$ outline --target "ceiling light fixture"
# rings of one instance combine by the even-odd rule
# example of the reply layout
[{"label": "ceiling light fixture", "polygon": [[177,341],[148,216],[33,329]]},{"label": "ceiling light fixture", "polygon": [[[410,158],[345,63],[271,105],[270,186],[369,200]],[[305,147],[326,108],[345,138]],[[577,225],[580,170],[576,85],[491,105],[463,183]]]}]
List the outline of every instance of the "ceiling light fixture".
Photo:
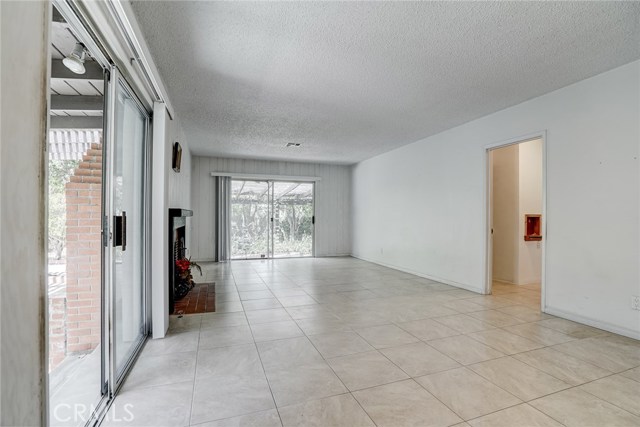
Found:
[{"label": "ceiling light fixture", "polygon": [[287,142],[286,147],[299,147],[302,145],[299,143],[288,143]]},{"label": "ceiling light fixture", "polygon": [[74,73],[79,74],[84,74],[85,72],[84,61],[85,63],[86,50],[83,44],[77,42],[73,50],[67,57],[63,59],[63,63],[68,69]]}]

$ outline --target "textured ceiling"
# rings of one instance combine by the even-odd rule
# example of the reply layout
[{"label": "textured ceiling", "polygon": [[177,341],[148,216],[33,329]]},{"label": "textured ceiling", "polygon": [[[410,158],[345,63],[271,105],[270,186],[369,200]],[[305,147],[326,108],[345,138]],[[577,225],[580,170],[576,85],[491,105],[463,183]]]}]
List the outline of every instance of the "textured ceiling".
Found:
[{"label": "textured ceiling", "polygon": [[[640,3],[600,2],[478,2],[284,2],[140,1],[132,6],[195,154],[339,163],[354,163],[638,59],[640,55]],[[298,148],[284,148],[290,142],[303,144]]]}]

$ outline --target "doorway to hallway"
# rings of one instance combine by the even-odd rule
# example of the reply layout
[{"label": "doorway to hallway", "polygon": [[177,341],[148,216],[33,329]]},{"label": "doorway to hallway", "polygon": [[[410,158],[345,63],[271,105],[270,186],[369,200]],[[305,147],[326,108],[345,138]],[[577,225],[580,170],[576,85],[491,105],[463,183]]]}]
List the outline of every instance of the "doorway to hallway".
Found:
[{"label": "doorway to hallway", "polygon": [[307,257],[314,256],[314,182],[274,181],[259,181],[232,179],[231,184],[230,211],[230,221],[231,259],[245,259]]},{"label": "doorway to hallway", "polygon": [[488,148],[488,198],[487,293],[500,294],[519,292],[523,298],[523,302],[542,306],[543,260],[544,238],[543,234],[544,208],[544,194],[543,137],[539,136]]}]

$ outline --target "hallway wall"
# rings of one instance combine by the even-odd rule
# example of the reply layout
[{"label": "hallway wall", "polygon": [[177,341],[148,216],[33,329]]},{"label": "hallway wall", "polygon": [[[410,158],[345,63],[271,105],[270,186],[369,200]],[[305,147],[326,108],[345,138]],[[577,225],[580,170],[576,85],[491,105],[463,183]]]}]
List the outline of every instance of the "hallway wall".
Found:
[{"label": "hallway wall", "polygon": [[543,166],[542,161],[543,151],[542,140],[529,141],[517,145],[519,162],[518,171],[518,205],[519,209],[517,222],[518,230],[516,238],[518,247],[518,271],[515,283],[521,285],[540,283],[542,271],[542,257],[541,242],[535,241],[525,241],[523,237],[526,233],[524,219],[526,214],[542,214],[542,193],[543,183],[542,174]]},{"label": "hallway wall", "polygon": [[481,293],[485,284],[485,146],[546,130],[547,206],[546,233],[546,287],[544,307],[549,312],[640,339],[640,312],[630,309],[630,295],[640,295],[639,247],[640,225],[639,218],[640,170],[638,164],[640,133],[640,61],[631,63],[360,163],[353,168],[353,253],[357,257],[409,271]]},{"label": "hallway wall", "polygon": [[212,261],[215,255],[215,211],[214,204],[215,184],[211,172],[227,172],[291,176],[312,176],[322,178],[316,183],[315,196],[315,211],[316,221],[315,236],[316,256],[333,256],[350,255],[351,248],[351,168],[346,166],[277,161],[220,158],[194,156],[192,162],[192,175],[191,196],[194,213],[192,220],[192,231],[191,240],[188,244],[192,258],[201,261]]},{"label": "hallway wall", "polygon": [[515,284],[518,280],[518,272],[519,258],[518,254],[519,242],[518,236],[519,228],[519,149],[518,145],[513,145],[491,151],[493,170],[493,188],[492,192],[493,198],[493,250],[492,267],[493,279]]}]

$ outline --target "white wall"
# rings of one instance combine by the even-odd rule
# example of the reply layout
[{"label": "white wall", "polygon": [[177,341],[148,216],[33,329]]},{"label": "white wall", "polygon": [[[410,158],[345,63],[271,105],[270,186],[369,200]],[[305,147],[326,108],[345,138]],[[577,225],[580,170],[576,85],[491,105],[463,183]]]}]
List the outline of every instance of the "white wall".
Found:
[{"label": "white wall", "polygon": [[518,271],[515,283],[520,285],[540,283],[542,271],[542,254],[541,243],[537,241],[524,241],[525,227],[524,219],[526,214],[542,214],[542,190],[543,184],[542,175],[543,143],[541,139],[537,139],[516,145],[518,152],[518,199],[519,211],[517,223],[518,227],[517,240]]},{"label": "white wall", "polygon": [[411,271],[479,292],[483,292],[485,276],[485,149],[487,145],[546,130],[547,206],[546,231],[546,311],[640,338],[640,312],[630,309],[630,295],[640,295],[639,248],[639,173],[638,160],[640,133],[640,62],[637,61],[360,163],[353,169],[353,254],[361,258]]},{"label": "white wall", "polygon": [[169,117],[164,103],[156,102],[154,106],[152,156],[152,179],[151,220],[152,233],[151,246],[151,293],[152,337],[161,338],[165,336],[169,324],[168,305],[169,298],[168,281],[169,267],[167,263],[168,255],[168,198],[168,183],[169,169],[171,164],[170,135],[168,125]]},{"label": "white wall", "polygon": [[[168,185],[168,207],[192,210],[191,190],[192,178],[191,180],[192,168],[192,155],[184,131],[181,126],[179,118],[169,122],[169,134],[166,142],[169,150]],[[176,142],[180,142],[182,149],[181,169],[179,173],[175,172],[171,167],[173,144]],[[192,227],[192,219],[187,217],[186,228],[187,241],[191,241]],[[191,253],[187,250],[187,258]]]},{"label": "white wall", "polygon": [[493,174],[493,207],[492,211],[493,217],[493,248],[492,269],[493,279],[509,283],[516,283],[518,279],[518,270],[519,258],[518,254],[519,242],[518,237],[519,233],[518,220],[520,215],[519,206],[519,149],[516,144],[491,151]]},{"label": "white wall", "polygon": [[201,157],[195,156],[192,161],[192,191],[191,195],[193,210],[191,241],[186,244],[190,247],[193,260],[214,260],[215,241],[214,180],[210,172],[221,172],[294,176],[313,176],[322,178],[316,183],[315,196],[315,209],[316,223],[315,227],[316,256],[328,256],[349,255],[351,251],[351,168],[346,166],[289,162]]},{"label": "white wall", "polygon": [[[169,150],[168,186],[168,200],[169,208],[174,208],[191,209],[191,190],[192,156],[190,151],[188,142],[178,120],[168,121],[168,135],[166,143]],[[171,167],[172,151],[174,142],[180,142],[182,149],[181,169],[179,173],[175,172]]]},{"label": "white wall", "polygon": [[45,177],[44,168],[48,99],[48,38],[51,6],[49,2],[4,2],[0,3],[0,55],[1,59],[0,80],[0,143],[1,174],[0,199],[0,251],[2,255],[0,260],[2,285],[0,292],[0,426],[29,426],[42,425],[44,418],[43,401],[45,381],[44,310],[45,292],[45,245],[44,236],[45,210],[44,199]]},{"label": "white wall", "polygon": [[[169,322],[168,305],[169,297],[168,282],[169,268],[167,261],[169,255],[168,240],[168,208],[175,208],[191,209],[191,153],[178,119],[172,120],[166,110],[165,104],[161,103],[154,104],[153,143],[152,211],[152,248],[151,252],[152,276],[152,338],[161,338],[165,336]],[[174,142],[180,142],[183,151],[180,174],[172,170],[172,158],[173,146]],[[188,234],[190,224],[187,222]]]}]

